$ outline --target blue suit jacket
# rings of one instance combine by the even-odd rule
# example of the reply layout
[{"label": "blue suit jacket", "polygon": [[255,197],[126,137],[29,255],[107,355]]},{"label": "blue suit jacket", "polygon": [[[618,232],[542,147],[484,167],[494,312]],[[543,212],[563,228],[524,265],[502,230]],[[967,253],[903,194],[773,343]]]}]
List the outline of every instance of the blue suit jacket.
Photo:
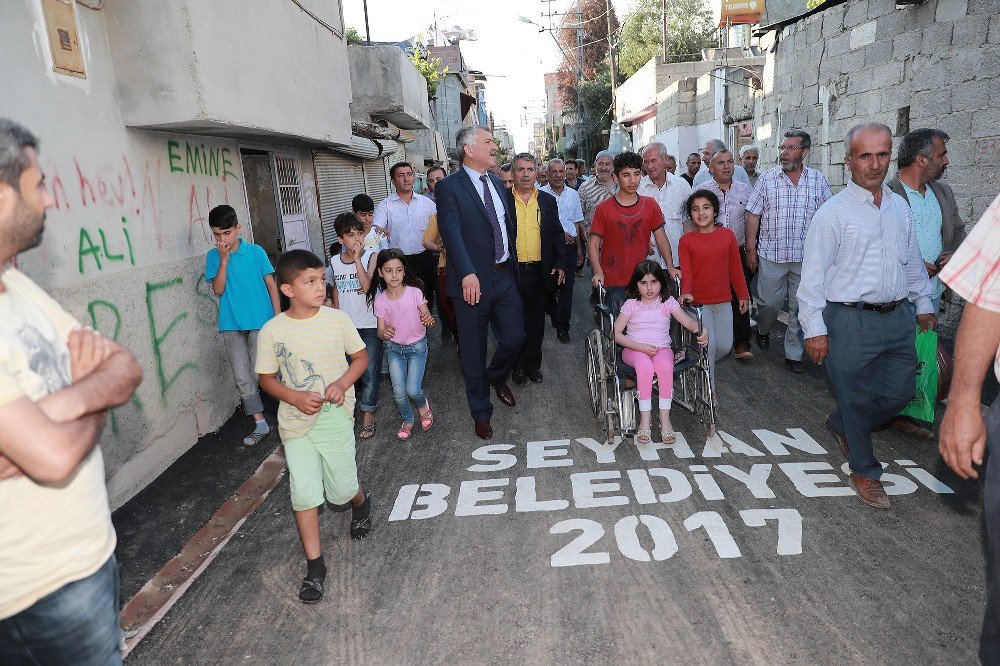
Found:
[{"label": "blue suit jacket", "polygon": [[[480,194],[482,183],[474,183],[463,167],[457,171],[438,182],[435,189],[439,230],[443,239],[447,256],[446,295],[462,297],[461,281],[464,277],[474,273],[479,278],[481,295],[484,300],[491,294],[495,275],[495,259],[493,229]],[[489,179],[500,196],[506,217],[509,258],[516,269],[516,220],[508,202],[502,181],[496,175],[488,174]]]}]

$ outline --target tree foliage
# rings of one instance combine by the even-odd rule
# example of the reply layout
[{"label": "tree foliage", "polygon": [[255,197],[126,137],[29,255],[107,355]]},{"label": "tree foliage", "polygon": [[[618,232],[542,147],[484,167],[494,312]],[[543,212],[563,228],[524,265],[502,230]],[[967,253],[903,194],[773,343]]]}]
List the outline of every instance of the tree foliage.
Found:
[{"label": "tree foliage", "polygon": [[584,80],[580,86],[580,94],[589,133],[588,140],[591,154],[607,147],[608,136],[603,134],[603,130],[610,130],[611,113],[609,112],[612,102],[610,63],[606,60],[603,67],[599,68],[593,80]]},{"label": "tree foliage", "polygon": [[442,67],[442,60],[439,58],[428,57],[428,53],[422,48],[418,46],[412,50],[409,56],[409,60],[424,77],[427,83],[428,91],[428,99],[434,99],[436,91],[441,81],[448,73],[448,67]]},{"label": "tree foliage", "polygon": [[346,37],[349,42],[360,42],[364,41],[360,36],[356,28],[352,27],[348,27],[346,33]]},{"label": "tree foliage", "polygon": [[[578,7],[582,10],[582,36],[583,46],[581,59],[583,79],[593,81],[600,69],[606,68],[606,58],[609,50],[607,5],[606,0],[581,0],[580,6],[575,2],[566,5],[560,24],[555,34],[563,53],[570,57],[564,57],[557,73],[558,93],[564,105],[574,107],[577,102],[577,60],[580,50],[578,46],[578,26],[580,22]],[[611,31],[616,31],[618,27],[617,17],[612,5],[611,10]]]},{"label": "tree foliage", "polygon": [[[715,30],[711,12],[704,0],[667,0],[667,48],[669,62],[698,61],[702,50],[716,45]],[[640,0],[633,12],[624,20],[619,40],[618,60],[621,80],[628,78],[652,58],[663,53],[662,36],[663,0]]]}]

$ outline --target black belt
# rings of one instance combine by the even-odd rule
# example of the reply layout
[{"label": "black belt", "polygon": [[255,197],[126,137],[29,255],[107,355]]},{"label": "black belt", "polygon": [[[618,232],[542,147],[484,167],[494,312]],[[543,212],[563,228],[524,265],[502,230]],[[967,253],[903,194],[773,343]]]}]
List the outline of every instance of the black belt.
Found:
[{"label": "black belt", "polygon": [[509,259],[507,259],[502,262],[498,263],[495,264],[494,269],[497,272],[501,270],[507,266],[509,262]]},{"label": "black belt", "polygon": [[519,262],[518,264],[521,269],[530,269],[541,265],[541,261],[532,261],[530,262]]},{"label": "black belt", "polygon": [[848,302],[834,302],[839,305],[852,308],[873,311],[882,314],[886,314],[896,309],[899,305],[903,303],[905,299],[901,299],[892,302],[884,303]]}]

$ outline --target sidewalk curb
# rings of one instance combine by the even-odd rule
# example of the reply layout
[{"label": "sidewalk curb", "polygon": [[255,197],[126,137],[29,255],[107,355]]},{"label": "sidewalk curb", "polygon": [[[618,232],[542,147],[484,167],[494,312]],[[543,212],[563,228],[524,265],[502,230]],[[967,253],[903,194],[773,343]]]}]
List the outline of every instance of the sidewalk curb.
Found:
[{"label": "sidewalk curb", "polygon": [[122,653],[123,660],[129,654],[180,598],[197,577],[205,570],[249,516],[255,512],[284,475],[287,465],[280,445],[237,490],[226,500],[206,523],[195,533],[178,554],[169,561],[121,610],[120,624],[126,642]]}]

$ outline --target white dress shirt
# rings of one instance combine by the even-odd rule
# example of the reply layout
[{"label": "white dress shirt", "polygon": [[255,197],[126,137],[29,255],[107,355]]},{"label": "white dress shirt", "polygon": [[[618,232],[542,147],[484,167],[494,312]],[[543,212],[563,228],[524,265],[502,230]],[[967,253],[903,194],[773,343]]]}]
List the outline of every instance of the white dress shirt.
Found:
[{"label": "white dress shirt", "polygon": [[851,180],[843,190],[825,202],[814,215],[806,236],[800,284],[798,290],[799,318],[806,339],[828,333],[822,315],[827,302],[860,302],[880,304],[908,298],[915,302],[917,314],[931,313],[933,309],[930,297],[931,288],[916,239],[912,217],[907,202],[883,184],[881,206],[874,205],[874,195]]},{"label": "white dress shirt", "polygon": [[390,246],[401,249],[405,255],[419,254],[425,251],[422,242],[423,235],[431,215],[436,214],[436,203],[429,198],[414,192],[408,204],[399,197],[397,192],[393,191],[388,197],[384,199],[376,206],[373,217],[373,225],[381,228],[388,232],[390,239]]},{"label": "white dress shirt", "polygon": [[[506,220],[506,213],[501,196],[497,191],[490,178],[485,181],[489,184],[489,189],[497,215],[502,237],[503,249],[503,255],[496,263],[502,263],[509,258],[509,247]],[[477,171],[463,164],[463,168],[467,173],[471,179],[474,187],[485,205],[485,196],[483,190],[483,183],[481,179],[484,174]]]},{"label": "white dress shirt", "polygon": [[568,185],[564,187],[562,193],[557,195],[549,184],[538,189],[556,198],[560,223],[565,233],[575,238],[577,234],[577,224],[585,219],[579,193]]},{"label": "white dress shirt", "polygon": [[[659,205],[664,219],[664,230],[670,244],[672,256],[673,266],[679,267],[679,260],[678,243],[685,230],[683,222],[686,215],[684,208],[686,201],[692,190],[688,183],[683,178],[667,172],[663,187],[657,187],[648,175],[641,178],[637,194],[655,199]],[[665,267],[665,263],[654,243],[653,247],[654,251],[653,258]]]}]

